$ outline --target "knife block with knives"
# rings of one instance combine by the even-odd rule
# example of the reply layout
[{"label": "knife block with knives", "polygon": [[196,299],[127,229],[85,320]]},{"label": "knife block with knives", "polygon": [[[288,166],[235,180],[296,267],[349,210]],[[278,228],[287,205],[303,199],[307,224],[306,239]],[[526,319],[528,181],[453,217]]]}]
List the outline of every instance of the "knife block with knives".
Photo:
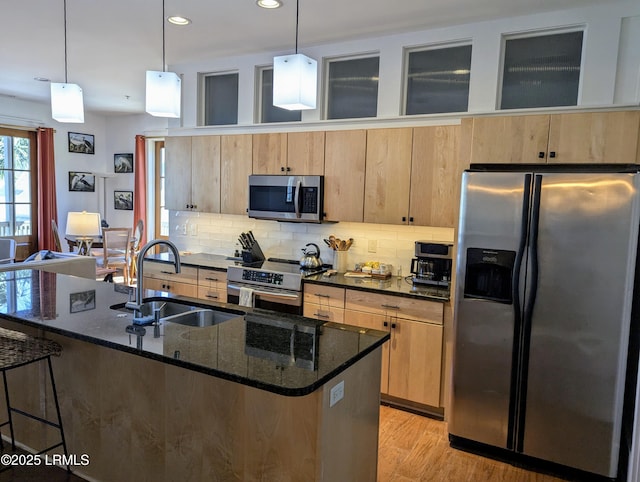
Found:
[{"label": "knife block with knives", "polygon": [[264,261],[265,257],[256,239],[251,231],[246,232],[248,233],[241,233],[238,239],[242,248],[242,255],[243,263],[246,264],[260,263]]}]

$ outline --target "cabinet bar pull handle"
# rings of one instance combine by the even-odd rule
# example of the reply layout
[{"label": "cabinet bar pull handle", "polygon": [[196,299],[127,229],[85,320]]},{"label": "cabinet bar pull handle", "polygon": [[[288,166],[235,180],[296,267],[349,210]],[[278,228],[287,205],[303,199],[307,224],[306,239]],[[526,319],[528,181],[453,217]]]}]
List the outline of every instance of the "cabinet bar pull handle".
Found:
[{"label": "cabinet bar pull handle", "polygon": [[176,273],[168,271],[161,270],[161,273],[164,274],[171,275],[175,275]]},{"label": "cabinet bar pull handle", "polygon": [[316,296],[326,298],[330,298],[330,295],[322,294],[316,294]]},{"label": "cabinet bar pull handle", "polygon": [[218,295],[206,294],[206,297],[209,298],[214,299],[218,299],[219,297]]},{"label": "cabinet bar pull handle", "polygon": [[205,277],[205,280],[208,281],[217,281],[215,282],[219,281],[218,278]]},{"label": "cabinet bar pull handle", "polygon": [[330,318],[330,316],[325,314],[319,313],[315,313],[313,314],[319,318],[328,318],[326,319]]},{"label": "cabinet bar pull handle", "polygon": [[400,310],[400,307],[397,305],[392,305],[382,304],[381,306],[384,308],[398,310]]}]

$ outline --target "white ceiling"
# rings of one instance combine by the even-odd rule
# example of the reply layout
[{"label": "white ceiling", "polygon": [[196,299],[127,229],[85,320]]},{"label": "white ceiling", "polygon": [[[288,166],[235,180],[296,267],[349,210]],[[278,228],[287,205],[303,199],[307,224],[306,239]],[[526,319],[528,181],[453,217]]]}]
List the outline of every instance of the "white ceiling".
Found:
[{"label": "white ceiling", "polygon": [[[80,84],[84,91],[85,110],[108,114],[144,112],[145,70],[162,70],[162,0],[67,0],[68,82]],[[307,46],[464,23],[607,3],[602,0],[300,0],[299,29],[299,44],[301,51]],[[194,22],[185,28],[166,23],[166,61],[168,65],[187,62],[197,62],[218,57],[261,52],[292,52],[295,46],[296,0],[284,0],[284,6],[269,11],[257,7],[254,0],[165,0],[165,15],[183,15]],[[55,82],[65,82],[63,0],[0,0],[2,21],[0,56],[0,96],[48,102],[50,96],[49,83],[35,80],[39,76]]]}]

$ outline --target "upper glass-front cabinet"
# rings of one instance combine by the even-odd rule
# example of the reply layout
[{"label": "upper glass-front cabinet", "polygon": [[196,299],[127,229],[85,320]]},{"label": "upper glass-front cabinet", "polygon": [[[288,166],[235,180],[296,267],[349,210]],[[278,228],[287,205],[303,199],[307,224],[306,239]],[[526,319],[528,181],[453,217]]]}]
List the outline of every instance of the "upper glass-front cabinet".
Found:
[{"label": "upper glass-front cabinet", "polygon": [[583,42],[583,31],[576,31],[534,36],[504,37],[504,55],[500,109],[532,108],[577,105],[580,79]]}]

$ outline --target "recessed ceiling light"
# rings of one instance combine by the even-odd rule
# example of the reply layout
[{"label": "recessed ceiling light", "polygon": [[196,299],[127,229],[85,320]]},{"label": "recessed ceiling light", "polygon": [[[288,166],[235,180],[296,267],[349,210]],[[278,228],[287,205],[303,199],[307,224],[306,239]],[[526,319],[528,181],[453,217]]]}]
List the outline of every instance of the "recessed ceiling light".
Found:
[{"label": "recessed ceiling light", "polygon": [[169,22],[175,25],[183,26],[191,24],[191,20],[188,18],[180,16],[170,16],[167,18],[168,22]]},{"label": "recessed ceiling light", "polygon": [[259,6],[263,8],[270,9],[274,9],[279,7],[282,6],[282,2],[279,0],[257,0],[256,3]]},{"label": "recessed ceiling light", "polygon": [[34,80],[44,82],[50,82],[50,79],[43,77],[34,77]]}]

